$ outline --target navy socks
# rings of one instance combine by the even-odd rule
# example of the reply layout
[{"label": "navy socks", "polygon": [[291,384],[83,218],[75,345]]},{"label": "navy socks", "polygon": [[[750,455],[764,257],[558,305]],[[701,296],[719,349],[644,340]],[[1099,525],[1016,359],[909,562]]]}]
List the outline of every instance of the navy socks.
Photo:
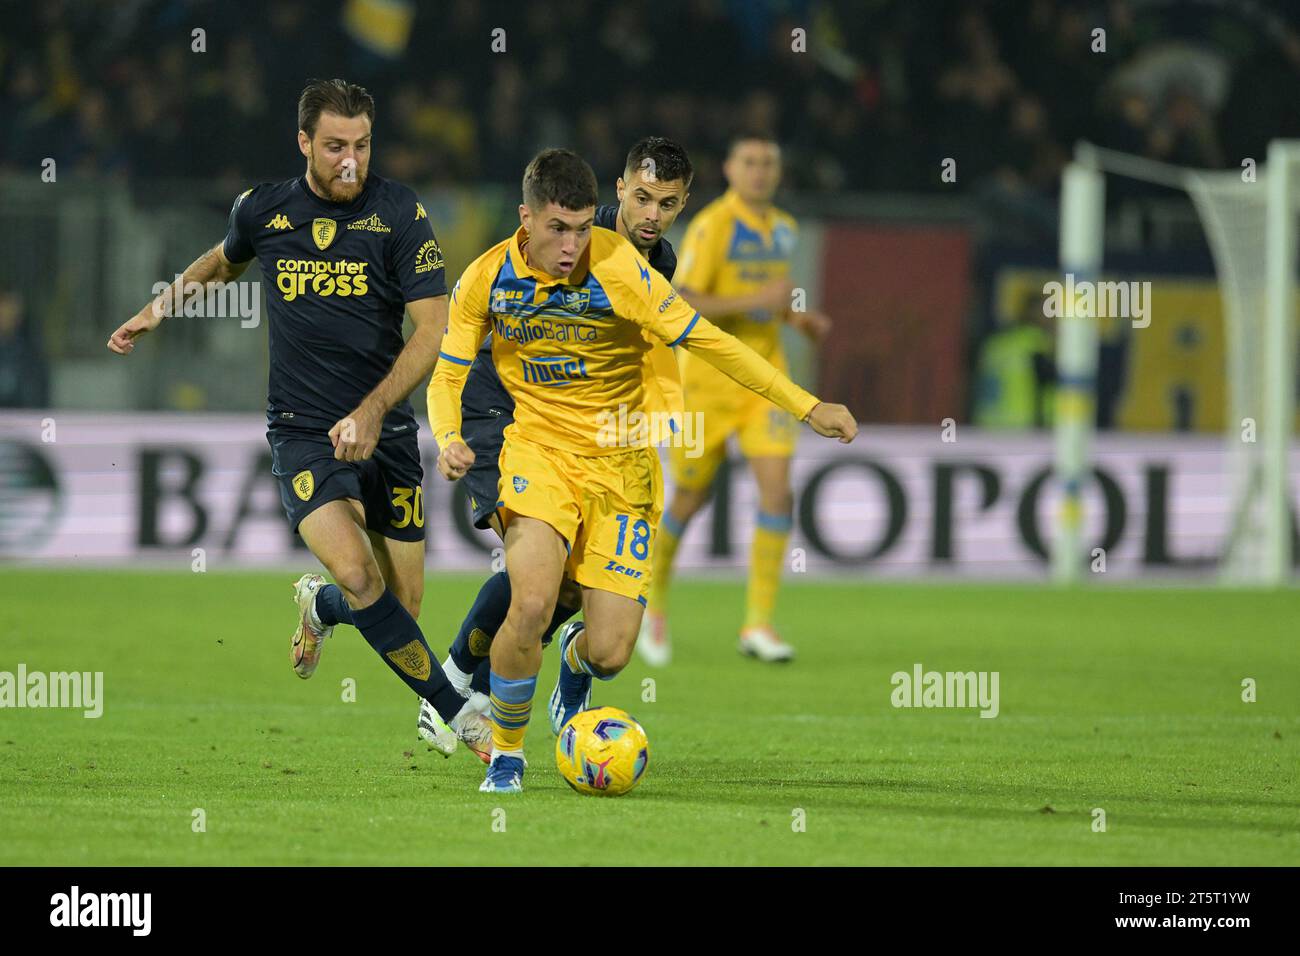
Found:
[{"label": "navy socks", "polygon": [[371,606],[352,611],[352,622],[395,674],[419,695],[430,702],[445,722],[450,721],[464,706],[465,701],[447,679],[440,665],[432,655],[419,626],[390,590],[386,589],[380,598]]}]

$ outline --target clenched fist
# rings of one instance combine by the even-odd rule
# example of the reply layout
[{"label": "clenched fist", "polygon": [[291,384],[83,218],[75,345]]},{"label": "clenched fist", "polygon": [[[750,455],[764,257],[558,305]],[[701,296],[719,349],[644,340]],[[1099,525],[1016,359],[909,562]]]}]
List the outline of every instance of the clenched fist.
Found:
[{"label": "clenched fist", "polygon": [[444,478],[450,481],[454,481],[464,476],[475,460],[475,455],[465,442],[457,440],[450,443],[441,450],[437,462],[437,468]]},{"label": "clenched fist", "polygon": [[841,443],[850,443],[856,435],[858,430],[856,419],[844,405],[821,402],[815,406],[806,420],[819,435],[838,438]]}]

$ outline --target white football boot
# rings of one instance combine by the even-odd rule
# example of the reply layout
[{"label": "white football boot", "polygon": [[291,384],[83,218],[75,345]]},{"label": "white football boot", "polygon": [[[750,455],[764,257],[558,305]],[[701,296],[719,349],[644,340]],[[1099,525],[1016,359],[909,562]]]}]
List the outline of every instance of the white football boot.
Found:
[{"label": "white football boot", "polygon": [[490,702],[486,695],[474,693],[468,697],[464,706],[450,723],[443,721],[437,712],[427,700],[420,698],[420,714],[417,729],[418,736],[428,743],[430,750],[435,750],[448,758],[456,751],[458,742],[462,743],[485,763],[490,762],[492,745],[492,724],[486,715]]},{"label": "white football boot", "polygon": [[294,599],[299,611],[299,621],[291,641],[291,664],[295,673],[302,679],[310,678],[318,665],[324,641],[332,634],[333,626],[322,626],[314,607],[317,591],[327,583],[322,575],[309,573],[301,576],[294,586]]},{"label": "white football boot", "polygon": [[637,650],[644,661],[652,667],[665,667],[671,662],[671,644],[666,615],[646,610],[643,615],[636,645]]},{"label": "white football boot", "polygon": [[739,641],[739,652],[765,662],[787,662],[793,659],[795,652],[792,646],[782,641],[772,627],[755,627],[742,630]]}]

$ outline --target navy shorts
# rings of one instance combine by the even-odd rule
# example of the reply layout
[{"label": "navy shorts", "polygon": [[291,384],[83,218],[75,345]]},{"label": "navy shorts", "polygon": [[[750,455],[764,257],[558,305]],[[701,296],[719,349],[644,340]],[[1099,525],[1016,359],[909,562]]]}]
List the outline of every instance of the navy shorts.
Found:
[{"label": "navy shorts", "polygon": [[283,506],[293,531],[297,532],[302,519],[320,506],[336,499],[356,499],[363,505],[367,529],[399,541],[424,541],[423,473],[415,431],[391,437],[382,437],[369,460],[352,462],[337,461],[327,431],[273,423],[266,436],[272,451],[272,470],[279,486]]},{"label": "navy shorts", "polygon": [[504,412],[499,414],[466,419],[462,422],[461,435],[475,455],[474,464],[460,480],[469,496],[474,526],[482,531],[491,528],[489,520],[496,511],[498,502],[498,487],[500,478],[499,461],[505,428],[513,422],[513,416]]},{"label": "navy shorts", "polygon": [[461,396],[462,412],[461,434],[475,456],[475,463],[460,481],[470,500],[474,526],[482,531],[491,528],[489,520],[496,511],[498,502],[499,462],[504,430],[514,421],[515,403],[499,377],[491,355],[491,339],[489,335],[476,356],[467,376]]}]

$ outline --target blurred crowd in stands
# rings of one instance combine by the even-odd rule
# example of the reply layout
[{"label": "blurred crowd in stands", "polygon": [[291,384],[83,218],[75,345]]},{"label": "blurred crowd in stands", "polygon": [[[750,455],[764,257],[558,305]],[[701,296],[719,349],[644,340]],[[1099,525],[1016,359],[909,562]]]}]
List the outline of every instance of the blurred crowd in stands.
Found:
[{"label": "blurred crowd in stands", "polygon": [[[60,176],[123,188],[142,198],[163,181],[210,183],[219,204],[252,182],[281,179],[298,172],[296,100],[308,77],[341,76],[368,87],[377,99],[373,169],[423,189],[516,182],[529,157],[542,146],[570,145],[587,158],[606,187],[619,174],[628,144],[652,132],[677,138],[695,159],[697,207],[722,190],[720,163],[730,134],[740,127],[773,129],[785,147],[787,189],[823,198],[818,211],[834,216],[842,193],[962,195],[977,209],[980,238],[1054,250],[1060,170],[1080,139],[1178,165],[1237,169],[1248,156],[1262,163],[1271,138],[1300,135],[1300,0],[665,0],[642,4],[604,0],[249,0],[0,0],[0,177],[37,180],[44,160],[56,159]],[[1029,313],[998,324],[984,310],[988,288],[977,288],[969,326],[974,418],[990,425],[1043,425],[1053,382],[1050,333]],[[0,274],[0,404],[42,404],[48,391],[37,333],[22,317],[34,307]],[[1160,189],[1117,179],[1107,190],[1113,201]]]},{"label": "blurred crowd in stands", "polygon": [[[1245,0],[663,0],[652,5],[583,0],[531,0],[527,3],[395,0],[45,0],[35,3],[6,0],[0,52],[0,170],[31,170],[46,156],[78,171],[146,183],[158,177],[219,177],[230,185],[282,176],[292,160],[296,97],[306,78],[325,72],[367,85],[377,97],[376,169],[425,186],[514,181],[531,153],[543,145],[569,143],[588,157],[604,182],[617,173],[626,145],[649,131],[673,136],[690,148],[706,188],[719,186],[718,162],[729,133],[739,125],[773,127],[787,146],[789,186],[806,190],[995,191],[1010,195],[1055,191],[1060,167],[1079,137],[1187,166],[1236,166],[1276,135],[1299,135],[1300,8]],[[956,183],[942,181],[940,163],[957,159]]]}]

